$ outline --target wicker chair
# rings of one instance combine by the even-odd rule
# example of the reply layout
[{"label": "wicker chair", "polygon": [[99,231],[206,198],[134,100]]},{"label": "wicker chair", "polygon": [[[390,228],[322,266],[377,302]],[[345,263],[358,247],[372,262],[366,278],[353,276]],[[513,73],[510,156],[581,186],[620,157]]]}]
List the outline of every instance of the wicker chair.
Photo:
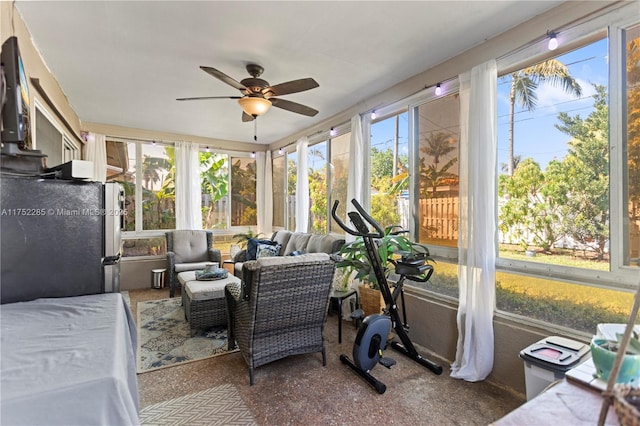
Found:
[{"label": "wicker chair", "polygon": [[250,384],[254,384],[254,368],[291,355],[322,352],[323,365],[327,365],[323,334],[335,265],[328,255],[323,253],[316,253],[298,256],[271,257],[245,262],[243,266],[243,279],[241,284],[232,283],[226,286],[225,291],[227,310],[229,345],[230,350],[238,346],[249,368]]},{"label": "wicker chair", "polygon": [[165,276],[165,285],[170,286],[170,297],[174,297],[175,288],[180,286],[177,276],[179,272],[198,270],[204,269],[208,263],[217,262],[220,266],[221,258],[220,250],[213,249],[213,234],[211,231],[195,230],[174,230],[166,233],[167,253],[167,272]]}]

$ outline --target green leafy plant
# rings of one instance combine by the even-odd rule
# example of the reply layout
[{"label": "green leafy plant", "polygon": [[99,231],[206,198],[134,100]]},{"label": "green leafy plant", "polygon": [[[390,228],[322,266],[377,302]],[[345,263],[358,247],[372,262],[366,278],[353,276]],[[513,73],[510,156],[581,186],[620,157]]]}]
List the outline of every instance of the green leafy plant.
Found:
[{"label": "green leafy plant", "polygon": [[[634,330],[633,333],[629,340],[625,353],[631,355],[640,355],[640,339],[637,333]],[[623,333],[616,333],[616,340],[605,340],[598,345],[601,347],[607,349],[613,352],[617,352],[621,345],[623,337]]]},{"label": "green leafy plant", "polygon": [[[419,255],[423,256],[427,262],[434,260],[429,256],[429,250],[425,245],[411,241],[404,235],[395,233],[396,226],[390,226],[385,229],[383,237],[375,240],[379,257],[386,276],[395,268],[396,261],[402,257],[409,257]],[[368,281],[374,289],[379,289],[379,285],[373,268],[365,247],[364,241],[360,236],[356,240],[343,246],[340,251],[341,260],[335,264],[337,268],[346,268],[345,280],[350,279],[355,272],[354,278],[363,281]]]},{"label": "green leafy plant", "polygon": [[234,238],[235,243],[239,245],[243,250],[246,246],[249,239],[254,238],[258,238],[264,234],[260,233],[256,233],[251,229],[249,227],[246,233],[239,233],[232,236],[232,238]]}]

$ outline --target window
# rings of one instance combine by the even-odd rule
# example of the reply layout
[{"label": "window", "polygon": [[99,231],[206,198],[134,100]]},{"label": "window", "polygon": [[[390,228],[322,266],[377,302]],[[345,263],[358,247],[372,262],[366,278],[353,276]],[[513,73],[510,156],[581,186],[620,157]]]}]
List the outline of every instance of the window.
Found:
[{"label": "window", "polygon": [[458,234],[459,180],[458,162],[460,133],[459,114],[459,95],[453,94],[421,104],[418,108],[417,130],[419,183],[418,188],[419,200],[418,221],[419,241],[426,244],[449,247],[457,247]]},{"label": "window", "polygon": [[371,166],[370,172],[371,190],[371,215],[383,228],[398,225],[405,229],[409,229],[409,202],[408,189],[409,185],[408,150],[408,112],[402,112],[371,123],[370,130]]},{"label": "window", "polygon": [[[174,182],[175,170],[173,145],[139,141],[129,141],[106,138],[107,164],[107,182],[120,182],[125,192],[125,205],[123,245],[123,257],[148,256],[161,256],[166,254],[166,245],[164,236],[149,236],[148,234],[156,230],[174,229],[175,225],[175,205]],[[142,200],[139,204],[136,200]]]},{"label": "window", "polygon": [[234,157],[230,157],[231,171],[231,198],[230,202],[231,208],[231,226],[253,226],[257,225],[256,188],[256,161],[252,158]]},{"label": "window", "polygon": [[[599,322],[625,322],[633,298],[629,291],[637,284],[637,259],[640,247],[636,206],[638,201],[638,99],[639,69],[637,17],[622,12],[602,17],[569,31],[575,33],[577,38],[567,43],[570,49],[553,56],[542,47],[531,46],[529,55],[537,60],[514,67],[505,60],[498,67],[507,70],[498,80],[498,214],[499,246],[496,283],[496,303],[499,310],[591,333]],[[634,21],[635,27],[628,30],[611,24],[606,20]]]},{"label": "window", "polygon": [[45,160],[46,167],[50,168],[75,159],[80,159],[80,150],[79,146],[68,138],[58,125],[56,121],[51,118],[44,108],[40,108],[39,104],[36,101],[35,114],[35,143],[36,149],[47,155]]},{"label": "window", "polygon": [[152,142],[130,141],[107,139],[106,143],[107,157],[107,181],[120,183],[125,188],[125,208],[126,212],[124,231],[133,231],[138,232],[156,230],[175,229],[175,195],[174,190],[175,164],[174,149],[172,145]]},{"label": "window", "polygon": [[140,179],[141,205],[142,230],[162,230],[175,229],[175,194],[174,190],[175,164],[174,146],[152,142],[139,144],[141,155],[140,161],[136,166],[136,178]]},{"label": "window", "polygon": [[321,234],[327,232],[327,202],[329,201],[327,185],[327,142],[324,141],[308,147],[307,160],[310,202],[309,207],[309,232]]},{"label": "window", "polygon": [[80,150],[77,145],[70,140],[65,136],[63,138],[63,163],[65,163],[74,160],[80,160],[81,158]]},{"label": "window", "polygon": [[107,182],[118,182],[124,187],[125,195],[125,206],[124,227],[123,231],[136,231],[136,205],[135,201],[136,195],[136,179],[135,175],[136,161],[136,142],[131,142],[110,140],[106,139],[107,163]]},{"label": "window", "polygon": [[[329,209],[333,208],[333,204],[337,200],[339,204],[337,212],[338,216],[346,221],[347,191],[349,172],[349,152],[351,133],[349,132],[330,139],[330,162],[329,166],[330,180],[330,195],[329,200],[330,204]],[[344,230],[331,218],[329,231],[335,233],[344,234]]]},{"label": "window", "polygon": [[287,179],[287,201],[286,205],[287,213],[287,229],[292,230],[296,230],[296,221],[295,214],[296,204],[295,200],[296,196],[297,174],[297,152],[287,153],[287,167],[286,171]]},{"label": "window", "polygon": [[625,236],[629,242],[625,244],[624,265],[640,267],[640,25],[627,32],[625,54],[625,59],[626,66],[624,70],[626,81],[625,93],[627,114],[626,121],[627,127],[626,131],[627,135],[628,151],[627,165],[628,199],[629,226]]},{"label": "window", "polygon": [[256,193],[256,161],[252,158],[216,152],[209,152],[207,148],[199,153],[202,203],[202,211],[203,229],[221,230],[227,232],[233,227],[247,227],[256,226],[257,222]]},{"label": "window", "polygon": [[201,189],[202,203],[201,202],[203,225],[203,229],[226,229],[229,222],[228,217],[228,155],[219,153],[212,153],[207,150],[199,152]]},{"label": "window", "polygon": [[560,264],[585,268],[607,270],[609,259],[607,244],[609,240],[609,188],[608,95],[607,38],[573,51],[513,72],[501,77],[499,81],[499,185],[499,202],[500,257],[525,259],[529,261]]},{"label": "window", "polygon": [[273,202],[273,226],[283,228],[285,227],[285,187],[286,183],[285,174],[285,166],[286,156],[284,155],[273,158],[272,165],[272,172],[273,176],[272,180]]}]

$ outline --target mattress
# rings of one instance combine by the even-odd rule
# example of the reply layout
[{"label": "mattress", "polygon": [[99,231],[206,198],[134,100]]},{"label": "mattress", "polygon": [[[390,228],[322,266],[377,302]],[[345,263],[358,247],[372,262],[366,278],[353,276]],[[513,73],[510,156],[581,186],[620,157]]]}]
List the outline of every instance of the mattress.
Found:
[{"label": "mattress", "polygon": [[0,305],[0,418],[3,424],[14,425],[137,425],[139,405],[135,350],[137,343],[136,329],[130,310],[119,293],[111,293],[75,297],[39,299],[27,302]]}]

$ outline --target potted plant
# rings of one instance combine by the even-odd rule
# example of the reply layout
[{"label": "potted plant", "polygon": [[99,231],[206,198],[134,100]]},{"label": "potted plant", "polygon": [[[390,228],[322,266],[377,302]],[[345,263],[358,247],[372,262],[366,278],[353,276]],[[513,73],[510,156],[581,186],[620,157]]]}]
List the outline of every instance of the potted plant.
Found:
[{"label": "potted plant", "polygon": [[[366,307],[369,300],[383,308],[384,304],[381,296],[379,284],[365,247],[364,240],[359,237],[352,242],[344,245],[339,252],[341,260],[336,263],[336,267],[343,268],[345,272],[342,284],[344,288],[348,287],[349,280],[353,279],[361,282],[359,288],[360,298],[366,315],[376,312],[380,312],[380,309]],[[390,272],[394,270],[396,260],[404,256],[414,256],[419,253],[428,261],[433,261],[429,256],[429,250],[425,245],[413,242],[403,234],[395,232],[396,226],[386,227],[383,237],[375,240],[378,253],[385,274],[388,278]]]},{"label": "potted plant", "polygon": [[230,245],[229,253],[231,260],[235,261],[238,254],[245,249],[249,240],[253,238],[258,238],[264,234],[260,233],[256,233],[250,228],[248,228],[246,233],[239,233],[232,236],[234,239],[235,244]]},{"label": "potted plant", "polygon": [[249,239],[255,238],[259,238],[259,237],[264,234],[260,233],[256,233],[250,228],[248,228],[246,233],[239,233],[232,236],[235,240],[235,243],[242,249],[246,248],[247,243]]},{"label": "potted plant", "polygon": [[[595,375],[602,380],[607,381],[614,364],[623,336],[621,333],[616,333],[617,340],[608,340],[605,338],[594,336],[590,345],[591,354],[596,371]],[[620,369],[616,383],[628,383],[637,386],[640,379],[640,341],[636,332],[634,331],[631,337],[621,364]]]}]

